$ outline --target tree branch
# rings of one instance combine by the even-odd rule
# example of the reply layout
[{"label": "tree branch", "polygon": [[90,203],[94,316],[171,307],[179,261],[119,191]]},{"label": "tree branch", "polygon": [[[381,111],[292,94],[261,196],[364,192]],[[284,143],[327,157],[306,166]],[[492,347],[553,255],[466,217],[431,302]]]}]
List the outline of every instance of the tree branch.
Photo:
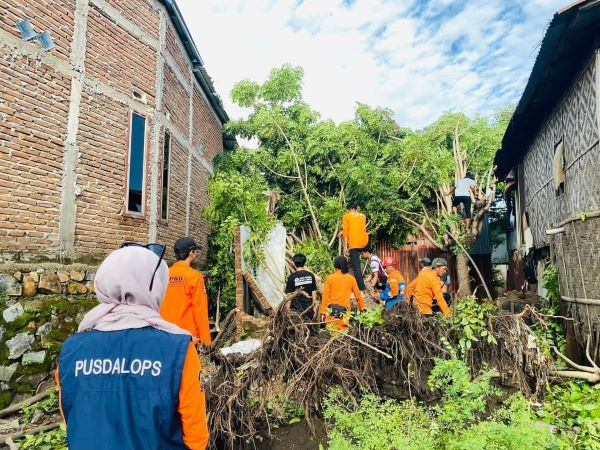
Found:
[{"label": "tree branch", "polygon": [[275,124],[285,140],[287,145],[290,149],[293,156],[299,183],[310,213],[313,225],[314,230],[319,241],[322,241],[322,236],[316,215],[309,195],[307,189],[307,187],[302,178],[302,175],[298,159],[298,157],[294,148],[287,136],[278,122],[275,122]]},{"label": "tree branch", "polygon": [[[444,251],[444,247],[435,239],[434,239],[428,231],[423,224],[420,224],[414,220],[410,218],[405,216],[403,219],[407,221],[417,227],[431,243],[439,249]],[[400,210],[403,212],[409,214],[416,214],[404,210]]]}]

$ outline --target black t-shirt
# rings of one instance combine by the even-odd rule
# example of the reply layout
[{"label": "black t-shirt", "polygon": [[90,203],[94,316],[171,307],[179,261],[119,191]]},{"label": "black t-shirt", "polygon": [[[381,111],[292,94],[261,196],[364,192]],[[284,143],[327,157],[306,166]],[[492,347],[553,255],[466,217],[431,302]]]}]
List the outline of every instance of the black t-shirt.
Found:
[{"label": "black t-shirt", "polygon": [[292,309],[298,311],[304,311],[312,305],[312,293],[317,289],[316,280],[314,274],[306,270],[300,270],[293,273],[288,277],[285,289],[286,294],[294,292],[299,289],[300,289],[307,293],[311,297],[308,298],[301,294],[297,295],[292,299],[291,306]]}]

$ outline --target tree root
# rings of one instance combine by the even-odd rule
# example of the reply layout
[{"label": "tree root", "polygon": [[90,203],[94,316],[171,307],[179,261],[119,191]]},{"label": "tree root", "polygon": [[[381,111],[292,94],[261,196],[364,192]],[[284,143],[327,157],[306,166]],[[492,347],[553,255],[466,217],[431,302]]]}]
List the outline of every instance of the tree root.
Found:
[{"label": "tree root", "polygon": [[[233,448],[254,436],[260,428],[270,428],[273,418],[269,416],[275,402],[294,402],[300,406],[310,426],[310,419],[320,412],[322,400],[333,386],[338,386],[351,401],[356,401],[362,392],[379,393],[383,383],[393,379],[400,398],[435,399],[438,394],[429,388],[428,377],[438,358],[448,359],[452,354],[442,343],[442,338],[454,347],[458,347],[458,340],[447,323],[437,318],[426,318],[407,305],[399,305],[385,314],[385,324],[368,329],[359,324],[351,327],[346,334],[328,332],[315,324],[305,323],[299,315],[282,307],[276,313],[260,349],[245,357],[233,355],[223,356],[215,346],[210,348],[212,358],[220,367],[206,383],[207,407],[212,444],[220,448]],[[522,317],[509,314],[503,314],[495,317],[491,324],[497,345],[481,340],[473,343],[473,348],[467,352],[466,359],[475,377],[492,366],[500,384],[518,387],[524,394],[533,397],[543,396],[553,362],[529,343],[530,332]],[[227,342],[230,338],[223,335],[219,342]]]}]

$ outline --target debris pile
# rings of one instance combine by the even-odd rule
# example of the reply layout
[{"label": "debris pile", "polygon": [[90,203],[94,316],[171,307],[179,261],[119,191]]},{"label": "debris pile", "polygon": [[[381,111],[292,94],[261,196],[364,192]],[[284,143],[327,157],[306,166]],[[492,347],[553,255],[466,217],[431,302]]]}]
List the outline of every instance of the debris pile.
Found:
[{"label": "debris pile", "polygon": [[[219,448],[232,447],[252,438],[261,429],[269,429],[269,408],[274,396],[284,396],[285,400],[301,405],[308,424],[320,413],[322,400],[333,385],[338,386],[352,399],[365,390],[399,398],[415,398],[432,402],[438,395],[430,390],[427,380],[436,358],[451,358],[452,347],[458,347],[458,340],[448,323],[441,319],[427,319],[405,304],[385,313],[385,323],[368,328],[358,323],[351,327],[347,334],[329,331],[314,323],[304,323],[300,316],[282,307],[277,311],[260,347],[250,354],[222,354],[219,349],[235,340],[235,331],[230,327],[215,340],[216,346],[210,347],[210,357],[217,368],[206,381],[207,405],[212,443]],[[466,354],[474,375],[485,369],[492,369],[500,384],[519,388],[526,396],[541,397],[553,363],[531,342],[529,329],[521,316],[502,312],[488,318],[497,343],[478,340]]]}]

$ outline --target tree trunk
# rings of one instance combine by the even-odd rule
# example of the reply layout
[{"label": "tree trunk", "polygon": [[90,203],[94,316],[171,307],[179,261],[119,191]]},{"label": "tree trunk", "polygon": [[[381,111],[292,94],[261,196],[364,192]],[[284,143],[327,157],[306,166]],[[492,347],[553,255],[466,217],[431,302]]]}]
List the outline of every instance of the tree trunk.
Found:
[{"label": "tree trunk", "polygon": [[456,257],[457,271],[458,284],[457,295],[459,298],[473,294],[472,293],[470,284],[469,267],[469,261],[468,256],[463,252],[459,252]]}]

